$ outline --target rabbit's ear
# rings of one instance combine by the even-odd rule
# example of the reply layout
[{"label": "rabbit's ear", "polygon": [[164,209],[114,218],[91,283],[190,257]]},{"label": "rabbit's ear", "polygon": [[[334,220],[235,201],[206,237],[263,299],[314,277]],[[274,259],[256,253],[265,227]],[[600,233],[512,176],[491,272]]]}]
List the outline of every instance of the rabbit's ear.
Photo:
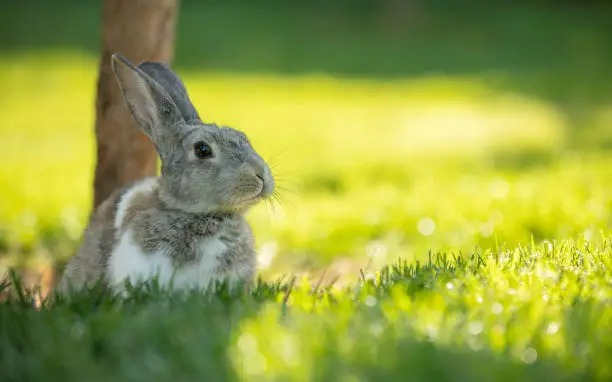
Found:
[{"label": "rabbit's ear", "polygon": [[142,62],[138,67],[141,70],[146,73],[163,87],[168,93],[181,113],[185,121],[200,120],[199,116],[189,97],[185,86],[177,74],[173,71],[166,64],[158,62],[149,62]]},{"label": "rabbit's ear", "polygon": [[145,73],[131,64],[128,60],[117,54],[113,54],[111,59],[112,67],[117,79],[124,98],[133,117],[143,132],[149,136],[158,149],[179,133],[178,131],[171,131],[177,128],[177,122],[182,121],[183,117],[170,95],[162,86]]}]

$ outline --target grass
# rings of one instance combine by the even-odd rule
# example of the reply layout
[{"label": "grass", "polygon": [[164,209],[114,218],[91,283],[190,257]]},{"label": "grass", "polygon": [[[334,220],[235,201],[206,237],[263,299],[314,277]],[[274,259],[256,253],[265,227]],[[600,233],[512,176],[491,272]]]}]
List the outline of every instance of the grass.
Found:
[{"label": "grass", "polygon": [[[201,115],[244,129],[278,174],[285,205],[256,207],[249,215],[259,241],[262,280],[251,296],[191,295],[184,300],[153,288],[138,289],[135,297],[122,301],[99,289],[82,293],[71,300],[39,303],[35,293],[25,289],[0,303],[0,373],[2,380],[168,380],[401,380],[538,380],[606,380],[612,377],[610,332],[612,284],[610,226],[612,159],[605,151],[567,151],[567,119],[555,105],[519,94],[499,92],[478,78],[433,77],[389,83],[370,80],[232,74],[182,70]],[[89,210],[93,152],[92,127],[95,60],[85,55],[46,56],[40,53],[1,61],[2,82],[12,90],[0,101],[0,190],[0,218],[5,266],[54,262],[69,255],[78,243]],[[592,119],[605,126],[611,113],[595,108]]]},{"label": "grass", "polygon": [[[376,247],[375,269],[399,257],[422,260],[428,250],[490,248],[497,242],[513,245],[528,242],[533,235],[536,241],[591,235],[610,226],[608,189],[612,179],[608,154],[564,151],[568,141],[567,117],[555,105],[519,94],[500,92],[479,77],[436,77],[388,82],[315,76],[294,77],[219,73],[181,70],[203,118],[239,128],[248,133],[257,149],[269,160],[278,179],[282,205],[259,206],[249,215],[263,252],[262,272],[277,275],[295,270],[320,270],[343,259],[364,267]],[[1,61],[2,82],[12,91],[0,96],[0,134],[2,138],[0,184],[4,197],[0,202],[0,241],[7,253],[18,254],[7,259],[13,266],[25,259],[46,262],[70,255],[78,243],[89,211],[94,157],[93,117],[94,113],[95,60],[87,56],[72,54],[46,56],[40,53]],[[603,130],[612,116],[608,109],[594,109],[592,118]]]},{"label": "grass", "polygon": [[[283,206],[256,208],[250,215],[263,252],[262,269],[266,276],[297,270],[319,270],[344,260],[365,267],[373,248],[378,248],[375,269],[399,257],[421,261],[429,250],[472,250],[476,247],[491,248],[496,242],[514,245],[534,240],[575,238],[608,228],[609,157],[605,152],[586,155],[584,149],[607,148],[612,140],[610,131],[612,90],[606,81],[612,60],[606,41],[609,34],[608,8],[533,6],[472,5],[462,10],[441,1],[419,8],[414,22],[390,25],[389,16],[374,2],[284,5],[272,0],[255,5],[238,0],[226,5],[212,1],[183,1],[178,26],[176,64],[204,118],[243,129],[274,168],[281,190]],[[89,212],[94,156],[93,118],[101,3],[63,0],[52,6],[37,0],[29,0],[0,12],[0,23],[7,31],[0,43],[0,82],[7,91],[0,93],[0,190],[0,252],[7,254],[2,263],[52,262],[74,253]]]},{"label": "grass", "polygon": [[105,291],[95,290],[33,308],[32,294],[17,295],[0,305],[0,373],[4,380],[77,380],[99,381],[113,379],[140,381],[185,380],[300,380],[358,381],[363,380],[510,381],[566,381],[609,380],[612,376],[609,360],[612,353],[611,309],[612,287],[611,241],[605,238],[600,245],[567,241],[467,254],[463,256],[437,255],[422,263],[398,262],[383,269],[375,278],[365,278],[345,288],[315,285],[304,280],[260,283],[250,295],[231,295],[223,291],[214,295],[171,296],[150,285],[134,289],[132,299],[117,299]]},{"label": "grass", "polygon": [[[381,9],[345,5],[250,5],[237,0],[226,6],[213,2],[183,2],[177,47],[177,66],[203,118],[244,130],[272,167],[280,188],[281,204],[257,206],[249,215],[258,241],[261,279],[252,294],[171,296],[153,286],[136,288],[134,297],[121,300],[98,288],[73,296],[73,300],[42,301],[23,276],[7,277],[0,292],[0,380],[288,380],[583,381],[611,379],[612,219],[611,107],[612,89],[607,78],[612,64],[606,8],[527,7],[423,8],[422,18],[390,29]],[[61,1],[53,5],[31,0],[1,12],[0,85],[0,271],[61,264],[77,247],[89,212],[94,158],[93,118],[98,46],[99,3]]]}]

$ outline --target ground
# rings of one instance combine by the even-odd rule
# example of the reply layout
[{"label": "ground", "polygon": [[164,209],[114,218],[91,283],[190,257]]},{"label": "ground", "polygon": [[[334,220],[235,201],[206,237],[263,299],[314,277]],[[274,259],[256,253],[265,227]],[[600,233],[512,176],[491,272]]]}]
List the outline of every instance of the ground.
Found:
[{"label": "ground", "polygon": [[[40,302],[19,274],[5,279],[4,300],[0,305],[0,380],[167,380],[174,377],[183,380],[397,380],[609,380],[612,376],[612,312],[611,221],[612,158],[609,154],[612,88],[607,80],[612,63],[606,11],[581,8],[489,8],[457,17],[457,10],[431,14],[406,30],[380,28],[380,21],[332,7],[316,11],[283,7],[196,5],[187,1],[179,27],[176,66],[204,119],[243,130],[272,168],[278,182],[280,199],[258,206],[247,215],[257,237],[261,280],[251,295],[169,296],[153,287],[136,291],[134,297],[123,301],[97,289],[74,296],[71,301]],[[97,58],[96,31],[99,5],[48,7],[31,1],[13,13],[0,12],[0,23],[15,32],[13,39],[0,41],[0,268],[45,270],[66,260],[78,245],[90,208],[95,151],[93,125]],[[219,39],[199,38],[222,31]]]},{"label": "ground", "polygon": [[610,240],[602,244],[577,246],[574,242],[546,243],[535,247],[505,248],[462,256],[438,255],[423,263],[400,262],[383,269],[375,278],[365,278],[345,288],[313,284],[301,279],[262,283],[248,296],[220,292],[216,295],[168,296],[154,287],[135,289],[131,299],[118,299],[99,289],[72,296],[72,300],[47,303],[37,310],[33,296],[23,293],[12,298],[0,308],[2,380],[89,380],[127,379],[136,381],[189,380],[398,380],[477,381],[608,380],[611,376],[612,332]]}]

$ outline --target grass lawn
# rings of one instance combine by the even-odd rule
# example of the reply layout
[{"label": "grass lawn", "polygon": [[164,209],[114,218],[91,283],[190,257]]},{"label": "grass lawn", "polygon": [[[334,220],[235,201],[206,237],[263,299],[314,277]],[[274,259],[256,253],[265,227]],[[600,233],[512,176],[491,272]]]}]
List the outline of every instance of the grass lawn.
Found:
[{"label": "grass lawn", "polygon": [[[101,290],[87,291],[70,300],[40,303],[35,293],[9,276],[0,287],[0,381],[108,381],[260,380],[568,381],[612,380],[612,335],[612,154],[612,123],[608,13],[591,9],[492,7],[457,16],[446,7],[438,16],[404,30],[387,30],[364,9],[344,12],[340,3],[316,10],[277,4],[257,7],[237,1],[227,6],[211,1],[200,3],[184,1],[177,44],[177,66],[203,119],[243,129],[273,169],[281,196],[279,203],[259,205],[249,213],[259,248],[260,283],[250,295],[169,296],[153,287],[136,289],[132,298],[120,300]],[[0,14],[0,24],[14,36],[0,42],[0,274],[12,267],[42,269],[67,259],[76,250],[89,213],[95,149],[93,126],[98,41],[99,3],[63,0],[56,5],[31,0]]]},{"label": "grass lawn", "polygon": [[[220,73],[181,70],[203,118],[247,131],[257,149],[268,159],[279,182],[280,203],[257,206],[249,215],[261,249],[262,273],[273,277],[299,270],[321,270],[333,263],[339,270],[346,263],[356,264],[348,270],[353,274],[370,262],[374,270],[400,257],[409,260],[424,260],[430,251],[470,251],[477,247],[492,248],[497,244],[515,245],[544,240],[589,237],[595,239],[600,230],[610,228],[610,185],[612,181],[612,158],[604,152],[567,151],[569,120],[556,105],[516,93],[501,92],[479,78],[429,77],[416,80],[379,81],[308,76],[298,77]],[[79,241],[90,207],[94,154],[93,120],[96,67],[94,58],[74,54],[50,55],[38,54],[0,61],[2,81],[11,91],[0,96],[0,163],[0,187],[4,196],[0,201],[0,249],[11,255],[3,257],[5,266],[26,262],[43,263],[69,256]],[[612,120],[610,109],[600,108],[591,113],[596,129],[603,130]]]},{"label": "grass lawn", "polygon": [[[434,78],[388,82],[310,77],[259,76],[183,71],[201,114],[246,130],[279,176],[284,204],[257,207],[250,214],[260,249],[262,283],[250,296],[191,296],[184,300],[153,290],[141,290],[133,299],[119,300],[98,290],[36,309],[27,291],[0,304],[0,374],[3,380],[191,380],[406,380],[605,380],[612,377],[612,307],[611,242],[599,233],[610,229],[612,158],[605,153],[563,150],[567,141],[564,115],[545,101],[495,91],[473,78]],[[2,61],[2,79],[13,91],[0,102],[1,163],[0,176],[4,266],[47,263],[70,254],[79,241],[88,211],[93,157],[92,119],[96,61],[85,56],[65,54],[61,57],[28,56]],[[600,109],[594,119],[605,125],[611,114]],[[307,270],[315,273],[309,281],[300,275]],[[48,59],[44,74],[35,66]]]},{"label": "grass lawn", "polygon": [[212,295],[169,296],[152,287],[134,289],[134,298],[119,300],[99,290],[73,296],[71,302],[60,301],[37,310],[27,292],[0,305],[0,373],[3,381],[31,380],[86,381],[126,380],[136,381],[201,380],[290,380],[361,381],[370,380],[459,381],[600,381],[611,380],[612,330],[612,270],[610,257],[612,241],[607,240],[599,246],[572,242],[548,243],[532,247],[507,248],[459,257],[444,255],[419,264],[401,262],[383,269],[375,279],[364,279],[345,288],[318,286],[302,280],[261,283],[250,296]]}]

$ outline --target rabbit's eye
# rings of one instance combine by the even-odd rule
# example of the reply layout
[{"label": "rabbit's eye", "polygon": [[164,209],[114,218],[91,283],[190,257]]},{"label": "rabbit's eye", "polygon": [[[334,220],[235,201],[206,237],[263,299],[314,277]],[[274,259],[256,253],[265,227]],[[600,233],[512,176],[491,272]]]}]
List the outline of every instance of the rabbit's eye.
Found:
[{"label": "rabbit's eye", "polygon": [[194,152],[197,158],[204,159],[209,158],[213,156],[213,152],[211,147],[209,145],[202,141],[198,142],[194,145]]}]

